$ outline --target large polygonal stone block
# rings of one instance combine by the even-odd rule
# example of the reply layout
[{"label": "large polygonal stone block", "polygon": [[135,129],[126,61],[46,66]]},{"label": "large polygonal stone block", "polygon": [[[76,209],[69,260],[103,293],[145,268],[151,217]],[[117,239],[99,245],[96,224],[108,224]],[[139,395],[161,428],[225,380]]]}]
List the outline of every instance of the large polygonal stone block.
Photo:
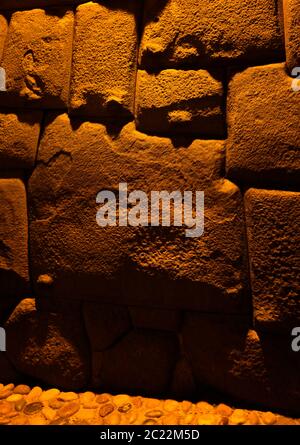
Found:
[{"label": "large polygonal stone block", "polygon": [[38,9],[26,11],[20,11],[13,13],[11,20],[4,50],[2,67],[6,70],[7,82],[7,91],[0,94],[0,103],[4,106],[23,106],[43,108],[66,108],[68,103],[70,74],[72,54],[72,48],[74,16],[72,11],[61,9],[46,10]]},{"label": "large polygonal stone block", "polygon": [[4,45],[7,34],[8,25],[7,20],[4,16],[0,14],[0,64],[2,60],[2,58]]},{"label": "large polygonal stone block", "polygon": [[76,14],[76,27],[74,45],[72,74],[70,107],[72,114],[87,116],[101,116],[109,117],[113,116],[126,117],[133,113],[135,86],[137,50],[137,16],[141,2],[134,0],[116,0],[103,4],[89,2],[78,7]]},{"label": "large polygonal stone block", "polygon": [[298,0],[283,0],[284,29],[285,33],[285,39],[286,53],[287,65],[290,72],[292,72],[294,68],[298,68],[298,76],[300,73],[300,4]]},{"label": "large polygonal stone block", "polygon": [[[110,135],[102,124],[76,121],[71,121],[67,114],[49,118],[40,146],[37,166],[29,181],[30,216],[31,222],[30,233],[33,277],[36,284],[37,295],[47,294],[59,298],[76,298],[114,304],[165,307],[195,307],[210,311],[233,311],[248,310],[242,197],[238,188],[230,182],[222,178],[224,155],[224,143],[220,141],[183,140],[175,146],[170,139],[148,136],[136,131],[133,123],[127,124],[117,136]],[[119,184],[125,182],[128,186],[128,191],[143,190],[148,198],[151,191],[205,191],[205,229],[203,236],[188,238],[184,227],[176,227],[171,220],[171,227],[98,226],[96,220],[97,209],[96,198],[99,191],[109,190],[118,194]]]},{"label": "large polygonal stone block", "polygon": [[245,195],[245,203],[250,265],[254,312],[256,324],[262,329],[268,329],[277,331],[290,332],[292,328],[300,325],[300,256],[299,252],[300,240],[299,232],[300,222],[300,193],[292,192],[251,189]]},{"label": "large polygonal stone block", "polygon": [[225,136],[225,124],[222,111],[223,97],[223,89],[222,82],[211,75],[207,70],[186,70],[164,70],[157,74],[150,74],[139,69],[137,79],[136,107],[137,125],[140,130],[149,133],[197,133],[197,136],[208,137],[219,139]]},{"label": "large polygonal stone block", "polygon": [[292,350],[292,338],[289,332],[279,335],[273,335],[268,333],[252,330],[247,319],[233,316],[194,313],[187,313],[183,331],[183,347],[187,354],[198,388],[208,385],[239,400],[250,402],[274,409],[288,410],[299,414],[300,390],[299,378],[300,366],[300,355]]},{"label": "large polygonal stone block", "polygon": [[284,59],[283,42],[279,27],[275,0],[232,0],[224,2],[223,0],[146,0],[144,17],[145,21],[140,53],[140,60],[143,67],[155,69],[159,66],[164,68],[178,66],[206,66],[212,63],[231,63],[242,62],[256,64],[260,61],[266,63],[267,60],[274,62]]},{"label": "large polygonal stone block", "polygon": [[90,368],[89,348],[80,314],[71,313],[67,315],[37,311],[34,299],[24,299],[16,308],[5,325],[7,336],[7,354],[9,359],[18,370],[30,376],[41,380],[50,385],[71,389],[81,389],[88,383]]},{"label": "large polygonal stone block", "polygon": [[29,288],[28,265],[28,230],[27,215],[26,192],[25,187],[22,181],[18,179],[0,179],[0,275],[0,298],[14,297],[17,298],[27,293]]},{"label": "large polygonal stone block", "polygon": [[284,64],[271,65],[249,68],[242,72],[235,75],[229,85],[228,110],[227,172],[230,179],[248,184],[281,186],[287,184],[300,185],[300,93],[292,90],[292,79],[286,73]]},{"label": "large polygonal stone block", "polygon": [[1,109],[0,118],[0,169],[23,169],[32,168],[35,162],[40,131],[40,123],[42,119],[42,112],[35,110],[23,110],[15,112],[5,112]]}]

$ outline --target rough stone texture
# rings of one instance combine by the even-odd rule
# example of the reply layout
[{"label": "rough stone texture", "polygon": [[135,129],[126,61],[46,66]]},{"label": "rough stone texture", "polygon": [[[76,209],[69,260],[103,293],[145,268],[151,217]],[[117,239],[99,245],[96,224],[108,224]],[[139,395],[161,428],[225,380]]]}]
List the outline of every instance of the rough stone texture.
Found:
[{"label": "rough stone texture", "polygon": [[177,332],[180,328],[181,316],[179,311],[171,310],[165,310],[148,307],[130,307],[129,310],[131,318],[133,325],[137,328],[145,328],[159,330],[164,330]]},{"label": "rough stone texture", "polygon": [[72,53],[73,25],[74,19],[72,11],[60,8],[48,10],[37,9],[28,11],[15,12],[12,16],[5,46],[2,65],[7,74],[7,91],[0,93],[0,102],[2,106],[21,106],[49,108],[66,108],[69,94],[69,83]]},{"label": "rough stone texture", "polygon": [[113,347],[103,352],[101,356],[95,356],[96,360],[94,367],[93,383],[97,386],[107,388],[111,388],[112,391],[139,392],[143,392],[153,395],[160,395],[167,391],[171,376],[172,371],[177,359],[178,349],[178,343],[175,335],[164,332],[148,330],[134,330],[124,337]]},{"label": "rough stone texture", "polygon": [[0,64],[2,60],[2,58],[4,45],[7,34],[8,25],[7,20],[4,16],[0,14]]},{"label": "rough stone texture", "polygon": [[203,66],[213,62],[224,63],[234,63],[239,62],[254,63],[279,60],[284,58],[282,37],[280,33],[276,11],[276,0],[228,0],[225,5],[223,0],[171,0],[167,1],[155,0],[146,0],[145,11],[145,24],[140,53],[141,65],[157,69],[158,66],[165,67],[171,67],[184,65]]},{"label": "rough stone texture", "polygon": [[300,304],[299,300],[300,288],[300,258],[299,251],[300,239],[299,235],[300,219],[300,193],[294,192],[276,191],[251,189],[246,193],[245,200],[246,216],[252,288],[254,313],[257,325],[262,328],[279,330],[285,332],[290,332],[292,328],[299,325],[300,319]]},{"label": "rough stone texture", "polygon": [[137,29],[136,18],[139,8],[139,1],[133,0],[114,0],[107,5],[90,2],[78,7],[76,14],[76,28],[74,46],[70,104],[71,112],[77,114],[85,116],[112,116],[125,117],[133,113],[136,69],[137,47]]},{"label": "rough stone texture", "polygon": [[[116,139],[111,139],[103,125],[89,123],[73,124],[74,132],[67,115],[61,115],[48,124],[40,148],[38,165],[29,181],[31,228],[32,270],[38,296],[41,292],[39,276],[47,274],[51,277],[47,293],[58,297],[64,295],[71,298],[96,299],[106,303],[154,306],[191,307],[211,311],[219,310],[230,311],[248,310],[248,302],[245,294],[244,237],[241,195],[238,188],[230,182],[220,178],[223,155],[223,142],[195,140],[189,147],[174,147],[170,139],[150,137],[136,131],[131,123],[126,126]],[[151,190],[206,190],[205,236],[197,238],[186,238],[183,227],[112,227],[100,228],[95,222],[97,207],[94,201],[99,190],[116,190],[121,181],[128,182],[128,190],[142,190],[147,193]],[[83,147],[90,147],[87,152]]]},{"label": "rough stone texture", "polygon": [[7,356],[18,370],[35,378],[40,379],[48,384],[61,386],[67,389],[80,389],[86,385],[89,377],[89,365],[88,348],[81,319],[78,315],[73,313],[69,315],[43,312],[37,312],[34,299],[24,299],[17,307],[5,325],[7,336]]},{"label": "rough stone texture", "polygon": [[90,0],[1,0],[1,10],[27,9],[36,8],[46,8],[50,6],[77,5],[75,4],[88,2]]},{"label": "rough stone texture", "polygon": [[40,124],[42,117],[42,113],[39,111],[26,110],[13,113],[8,113],[3,110],[0,114],[0,169],[21,169],[32,168],[34,165],[38,146],[38,142],[40,130]]},{"label": "rough stone texture", "polygon": [[128,311],[126,307],[111,305],[104,305],[91,302],[85,302],[83,307],[85,323],[91,346],[93,351],[101,351],[110,347],[129,331],[131,327],[131,323]]},{"label": "rough stone texture", "polygon": [[26,194],[25,187],[22,181],[18,179],[0,179],[0,275],[0,299],[10,297],[18,298],[29,291],[28,264],[28,230],[27,215]]},{"label": "rough stone texture", "polygon": [[188,313],[183,331],[184,346],[188,354],[195,378],[198,385],[208,384],[237,399],[256,403],[276,409],[285,409],[291,412],[298,412],[300,399],[299,386],[299,378],[300,356],[291,350],[291,337],[289,332],[281,336],[276,336],[248,329],[244,319],[214,315]]},{"label": "rough stone texture", "polygon": [[222,112],[223,90],[222,82],[213,77],[210,73],[204,70],[193,71],[173,70],[164,70],[157,74],[150,74],[139,69],[137,79],[136,108],[137,126],[142,131],[153,133],[196,133],[200,136],[218,138],[224,137],[225,131],[225,124]]},{"label": "rough stone texture", "polygon": [[170,391],[176,398],[180,399],[184,399],[188,398],[188,400],[194,399],[197,393],[197,389],[191,367],[188,361],[185,357],[180,357],[176,364],[172,378]]},{"label": "rough stone texture", "polygon": [[265,66],[249,68],[241,73],[235,75],[229,85],[228,110],[227,172],[230,179],[252,184],[281,186],[285,184],[294,185],[300,185],[300,108],[299,93],[293,91],[291,87],[292,79],[287,76],[283,63]]},{"label": "rough stone texture", "polygon": [[[298,0],[283,0],[284,29],[285,33],[285,39],[286,53],[287,65],[290,72],[295,68],[300,66],[300,5]],[[300,74],[299,72],[296,74]]]}]

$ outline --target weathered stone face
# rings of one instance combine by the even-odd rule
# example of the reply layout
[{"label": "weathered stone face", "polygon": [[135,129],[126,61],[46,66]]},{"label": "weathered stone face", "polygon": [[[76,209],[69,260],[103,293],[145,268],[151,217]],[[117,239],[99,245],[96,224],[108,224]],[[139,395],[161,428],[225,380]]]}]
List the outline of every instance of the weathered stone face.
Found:
[{"label": "weathered stone face", "polygon": [[126,117],[133,112],[137,50],[137,19],[140,5],[138,1],[127,0],[123,1],[113,1],[113,10],[109,5],[90,2],[78,7],[76,14],[76,28],[74,45],[72,75],[70,106],[72,114],[87,116],[111,116]]},{"label": "weathered stone face", "polygon": [[283,64],[277,64],[259,67],[251,67],[240,73],[235,75],[229,85],[228,106],[228,126],[227,157],[226,161],[228,175],[232,180],[251,184],[279,186],[300,184],[300,108],[299,93],[292,91],[292,79],[287,75]]},{"label": "weathered stone face", "polygon": [[299,282],[300,270],[299,245],[300,207],[300,195],[296,192],[275,191],[251,189],[246,193],[245,200],[246,216],[253,300],[254,314],[257,325],[263,329],[285,332],[290,332],[292,328],[299,325],[300,317],[300,307],[299,300],[300,286]]},{"label": "weathered stone face", "polygon": [[289,332],[281,336],[275,336],[247,328],[247,321],[238,317],[213,315],[192,313],[188,313],[183,328],[183,339],[184,347],[187,352],[197,384],[201,386],[205,383],[241,400],[251,401],[277,409],[286,409],[298,412],[299,400],[298,381],[300,361],[300,356],[291,350],[291,337]]},{"label": "weathered stone face", "polygon": [[70,389],[80,389],[86,385],[89,377],[89,367],[88,348],[80,315],[73,313],[68,315],[45,312],[36,312],[34,299],[26,299],[19,304],[5,325],[7,336],[7,355],[15,367],[22,372],[42,380],[51,385],[60,386]]},{"label": "weathered stone face", "polygon": [[172,0],[168,1],[154,0],[147,0],[145,7],[145,25],[140,52],[140,59],[143,67],[174,67],[189,65],[207,66],[212,63],[232,63],[241,62],[252,63],[274,61],[283,56],[283,41],[280,32],[276,12],[276,2],[272,0],[262,0],[258,2],[254,0],[229,0],[225,5],[223,0]]},{"label": "weathered stone face", "polygon": [[[291,73],[295,67],[300,67],[300,3],[296,0],[283,0],[283,5],[284,27],[285,35],[286,59],[287,67]],[[299,71],[297,74],[300,75]]]},{"label": "weathered stone face", "polygon": [[28,232],[27,215],[26,194],[25,187],[22,181],[18,179],[0,179],[0,207],[1,209],[0,216],[0,298],[14,297],[18,298],[28,291],[29,286],[28,269]]},{"label": "weathered stone face", "polygon": [[[38,294],[46,288],[36,281],[40,275],[49,274],[54,282],[47,287],[47,292],[58,297],[67,294],[70,298],[95,299],[105,302],[116,303],[119,299],[122,304],[168,305],[194,307],[215,310],[235,311],[247,308],[247,299],[245,294],[244,235],[242,225],[242,202],[238,188],[231,183],[220,178],[220,171],[223,155],[223,143],[215,141],[195,141],[187,148],[175,148],[169,139],[152,137],[136,132],[132,123],[125,127],[117,139],[111,139],[101,124],[81,123],[74,132],[67,115],[57,117],[48,125],[42,141],[37,167],[30,180],[31,238],[34,262],[33,271]],[[101,190],[117,190],[119,182],[128,182],[128,190],[144,190],[147,194],[151,190],[205,190],[205,234],[198,238],[186,238],[184,229],[179,227],[152,228],[116,227],[99,228],[96,222],[96,195]],[[213,264],[208,260],[213,256],[215,260]],[[180,298],[185,288],[185,299]],[[90,147],[87,152],[81,147]]]},{"label": "weathered stone face", "polygon": [[222,113],[223,95],[223,89],[222,82],[214,78],[208,71],[202,70],[195,71],[169,70],[164,70],[157,74],[150,74],[139,69],[137,79],[136,104],[137,127],[142,131],[153,133],[193,133],[204,137],[221,138],[225,136],[225,124]]},{"label": "weathered stone face", "polygon": [[0,63],[2,60],[3,50],[8,28],[7,20],[4,16],[0,14]]},{"label": "weathered stone face", "polygon": [[23,110],[16,113],[4,111],[4,108],[0,114],[0,163],[1,169],[5,168],[10,169],[22,169],[33,168],[35,161],[37,152],[40,129],[40,123],[42,118],[42,114],[39,110],[33,111]]},{"label": "weathered stone face", "polygon": [[0,105],[13,107],[22,106],[44,108],[66,108],[68,101],[70,72],[72,53],[73,26],[74,22],[73,12],[65,9],[60,9],[48,11],[40,9],[25,11],[20,11],[13,13],[4,50],[2,66],[6,70],[7,82],[7,91],[0,93]]}]

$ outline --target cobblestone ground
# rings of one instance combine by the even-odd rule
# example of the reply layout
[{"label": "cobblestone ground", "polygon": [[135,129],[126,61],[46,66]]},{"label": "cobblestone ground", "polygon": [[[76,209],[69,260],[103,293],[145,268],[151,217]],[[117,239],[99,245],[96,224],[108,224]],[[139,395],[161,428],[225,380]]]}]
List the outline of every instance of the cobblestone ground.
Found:
[{"label": "cobblestone ground", "polygon": [[56,388],[44,390],[37,386],[32,388],[26,385],[0,384],[0,425],[63,425],[67,424],[74,425],[126,425],[131,424],[142,425],[242,425],[249,425],[300,424],[300,419],[292,419],[269,412],[240,409],[236,409],[225,404],[213,405],[203,401],[195,404],[188,401],[162,400],[137,396],[133,397],[125,395],[96,394],[92,392],[79,393],[69,392],[61,392]]}]

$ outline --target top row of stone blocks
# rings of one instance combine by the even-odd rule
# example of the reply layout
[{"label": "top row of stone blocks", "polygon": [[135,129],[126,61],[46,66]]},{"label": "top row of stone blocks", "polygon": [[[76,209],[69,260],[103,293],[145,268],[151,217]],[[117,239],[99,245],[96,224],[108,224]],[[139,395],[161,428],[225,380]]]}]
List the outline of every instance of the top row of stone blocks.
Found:
[{"label": "top row of stone blocks", "polygon": [[[253,65],[284,60],[283,41],[275,0],[229,0],[225,6],[223,0],[185,0],[184,4],[178,0],[145,0],[144,27],[139,52],[138,47],[138,31],[142,13],[141,2],[137,0],[98,1],[79,4],[75,16],[71,7],[37,9],[13,12],[8,28],[5,17],[0,16],[0,62],[7,75],[7,91],[0,94],[0,106],[5,107],[22,107],[54,109],[69,108],[71,113],[81,116],[126,116],[133,113],[135,98],[135,84],[138,58],[141,70],[158,71],[168,68],[209,69],[235,65]],[[295,28],[297,24],[297,6],[294,0],[285,0],[285,29],[286,41],[291,43],[288,55],[291,68],[297,61],[298,47]],[[50,0],[26,2],[22,0],[11,4],[20,7],[31,7],[36,4],[53,6],[57,1]],[[73,6],[78,2],[69,1]]]}]

